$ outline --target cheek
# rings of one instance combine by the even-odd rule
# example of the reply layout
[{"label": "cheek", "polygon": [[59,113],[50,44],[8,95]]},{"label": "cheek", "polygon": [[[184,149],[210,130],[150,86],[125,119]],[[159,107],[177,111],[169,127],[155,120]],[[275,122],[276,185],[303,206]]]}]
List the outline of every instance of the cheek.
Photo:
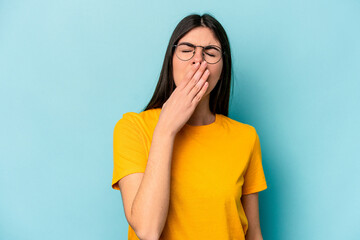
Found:
[{"label": "cheek", "polygon": [[222,65],[214,67],[208,67],[210,71],[210,75],[208,79],[208,81],[213,82],[217,82],[220,77],[222,69]]},{"label": "cheek", "polygon": [[177,63],[175,62],[177,61],[173,61],[173,78],[176,86],[180,85],[179,84],[179,80],[181,77],[181,72]]},{"label": "cheek", "polygon": [[208,93],[211,92],[218,83],[222,70],[222,64],[218,65],[220,66],[214,66],[208,67],[210,71],[210,75],[208,79],[209,85],[209,86],[206,92]]},{"label": "cheek", "polygon": [[173,75],[174,81],[177,87],[183,80],[184,82],[185,77],[189,71],[190,70],[189,66],[188,66],[182,62],[180,62],[174,59],[173,62]]}]

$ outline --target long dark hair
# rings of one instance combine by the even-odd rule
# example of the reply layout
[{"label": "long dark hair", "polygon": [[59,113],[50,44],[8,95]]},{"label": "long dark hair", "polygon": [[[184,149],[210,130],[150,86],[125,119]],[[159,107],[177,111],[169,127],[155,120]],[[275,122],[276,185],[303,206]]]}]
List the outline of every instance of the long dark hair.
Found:
[{"label": "long dark hair", "polygon": [[214,88],[210,93],[209,107],[211,112],[221,114],[228,116],[229,102],[230,97],[232,65],[230,46],[226,32],[222,26],[214,17],[209,14],[204,14],[201,16],[197,14],[191,14],[182,19],[175,28],[170,39],[165,55],[164,61],[156,88],[150,101],[143,111],[155,108],[160,108],[170,96],[176,87],[173,77],[173,71],[172,60],[174,52],[173,44],[177,44],[180,39],[191,30],[197,27],[207,27],[211,29],[220,42],[223,53],[223,68],[219,80]]}]

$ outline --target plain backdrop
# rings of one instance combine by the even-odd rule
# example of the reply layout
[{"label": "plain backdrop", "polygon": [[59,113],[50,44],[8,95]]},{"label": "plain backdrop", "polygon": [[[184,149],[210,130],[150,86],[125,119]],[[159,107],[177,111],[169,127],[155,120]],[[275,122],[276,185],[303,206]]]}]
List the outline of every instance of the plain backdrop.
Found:
[{"label": "plain backdrop", "polygon": [[229,117],[255,127],[259,134],[268,189],[259,193],[261,229],[265,240],[315,240],[360,239],[359,162],[360,106],[360,2],[355,0],[255,1],[120,1],[71,0],[59,1],[39,0],[35,1],[0,0],[0,239],[8,240],[29,239],[110,239],[127,239],[128,226],[124,213],[120,192],[111,188],[113,161],[112,143],[114,126],[126,111],[138,112],[145,107],[152,95],[159,77],[166,48],[172,32],[179,21],[188,14],[210,13],[222,23],[229,37],[233,57],[234,87],[230,104]]}]

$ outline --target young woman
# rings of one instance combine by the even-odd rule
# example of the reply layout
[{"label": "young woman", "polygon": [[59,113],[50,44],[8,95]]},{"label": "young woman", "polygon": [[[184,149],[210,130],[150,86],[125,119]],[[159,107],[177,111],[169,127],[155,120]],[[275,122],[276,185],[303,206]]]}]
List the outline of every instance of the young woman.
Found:
[{"label": "young woman", "polygon": [[251,239],[262,239],[259,217],[258,192],[267,188],[262,162],[259,138],[255,128],[250,125],[228,118],[228,111],[231,81],[231,56],[229,42],[225,31],[219,22],[209,14],[199,15],[192,14],[182,19],[175,29],[169,42],[159,80],[152,98],[146,108],[140,113],[131,112],[125,113],[117,123],[114,130],[114,163],[112,188],[121,191],[125,215],[129,224],[128,239],[200,240]]}]

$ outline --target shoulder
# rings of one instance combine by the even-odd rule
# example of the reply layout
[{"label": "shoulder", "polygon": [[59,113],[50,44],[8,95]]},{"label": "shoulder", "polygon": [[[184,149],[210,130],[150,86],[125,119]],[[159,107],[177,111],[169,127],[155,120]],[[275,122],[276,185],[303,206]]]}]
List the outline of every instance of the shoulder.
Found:
[{"label": "shoulder", "polygon": [[153,108],[155,109],[151,109],[140,112],[127,112],[123,114],[121,119],[120,119],[116,122],[115,127],[116,128],[123,126],[123,125],[130,126],[137,128],[146,128],[153,125],[157,123],[161,109],[162,108]]},{"label": "shoulder", "polygon": [[228,127],[230,130],[235,132],[238,134],[255,139],[257,132],[254,126],[251,125],[246,123],[241,122],[235,119],[231,118],[227,116],[221,115],[223,120],[224,126]]}]

